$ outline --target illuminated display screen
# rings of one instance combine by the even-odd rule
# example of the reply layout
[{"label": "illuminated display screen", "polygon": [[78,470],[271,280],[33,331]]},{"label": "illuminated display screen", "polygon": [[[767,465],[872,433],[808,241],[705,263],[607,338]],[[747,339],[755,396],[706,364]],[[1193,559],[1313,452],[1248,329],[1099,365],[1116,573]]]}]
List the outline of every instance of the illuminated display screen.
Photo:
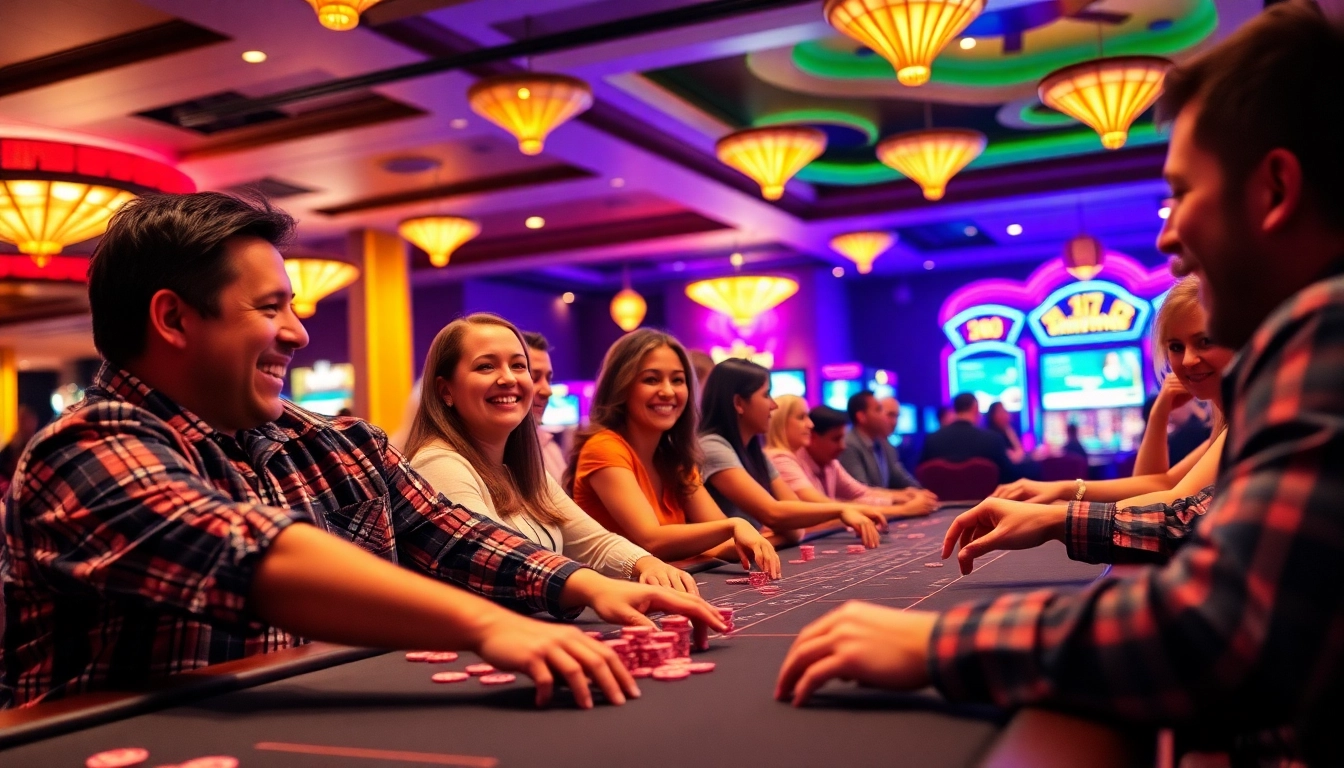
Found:
[{"label": "illuminated display screen", "polygon": [[917,407],[911,406],[902,406],[898,415],[896,434],[900,435],[913,434],[918,431],[918,411]]},{"label": "illuminated display screen", "polygon": [[1141,352],[1136,346],[1115,349],[1087,350],[1042,355],[1040,361],[1040,379],[1042,408],[1049,411],[1142,406],[1145,396]]},{"label": "illuminated display screen", "polygon": [[290,379],[293,402],[300,407],[318,414],[334,416],[343,408],[354,408],[355,369],[353,365],[346,363],[333,364],[323,360],[315,363],[313,367],[299,367],[291,370]]},{"label": "illuminated display screen", "polygon": [[847,409],[849,397],[865,389],[860,380],[847,379],[843,380],[826,381],[822,382],[822,400],[825,405],[843,411]]},{"label": "illuminated display screen", "polygon": [[800,369],[773,370],[770,374],[770,391],[772,397],[779,397],[785,395],[793,395],[805,398],[807,393],[805,370]]},{"label": "illuminated display screen", "polygon": [[563,427],[580,425],[580,403],[578,394],[569,394],[559,395],[553,394],[549,399],[542,418],[542,425]]},{"label": "illuminated display screen", "polygon": [[1001,402],[1009,412],[1021,412],[1025,400],[1024,383],[1017,359],[1004,355],[991,355],[958,360],[955,365],[955,387],[952,396],[968,391],[975,395],[983,412],[996,402]]},{"label": "illuminated display screen", "polygon": [[1141,407],[1091,409],[1071,411],[1051,411],[1043,414],[1041,424],[1043,441],[1054,450],[1061,449],[1067,439],[1067,424],[1078,424],[1079,440],[1089,453],[1126,452],[1136,450],[1141,441],[1145,426]]}]

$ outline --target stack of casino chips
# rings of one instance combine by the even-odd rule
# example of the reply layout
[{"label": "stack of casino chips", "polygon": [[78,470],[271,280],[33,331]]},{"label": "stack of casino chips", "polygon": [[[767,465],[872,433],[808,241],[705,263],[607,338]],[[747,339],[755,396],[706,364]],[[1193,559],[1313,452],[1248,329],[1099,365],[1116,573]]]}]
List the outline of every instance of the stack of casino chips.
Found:
[{"label": "stack of casino chips", "polygon": [[752,571],[748,573],[749,585],[754,588],[759,588],[766,585],[769,581],[769,575],[762,571]]},{"label": "stack of casino chips", "polygon": [[639,660],[639,667],[643,667],[653,669],[664,665],[674,657],[674,646],[670,643],[654,641],[650,639],[638,647]]},{"label": "stack of casino chips", "polygon": [[730,607],[715,606],[721,618],[726,627],[722,634],[730,634],[735,630],[734,621],[734,609]]},{"label": "stack of casino chips", "polygon": [[862,544],[848,544],[846,550],[847,554],[854,555],[866,553],[866,547]]},{"label": "stack of casino chips", "polygon": [[618,657],[622,664],[628,669],[636,669],[639,665],[638,651],[635,644],[632,640],[625,638],[620,638],[603,641]]},{"label": "stack of casino chips", "polygon": [[799,546],[799,551],[801,558],[804,562],[814,560],[815,556],[816,550],[814,545],[808,545],[804,544]]},{"label": "stack of casino chips", "polygon": [[683,616],[666,616],[661,621],[662,631],[653,634],[651,638],[659,642],[667,642],[673,645],[674,650],[673,654],[674,658],[690,657],[692,631],[689,620]]}]

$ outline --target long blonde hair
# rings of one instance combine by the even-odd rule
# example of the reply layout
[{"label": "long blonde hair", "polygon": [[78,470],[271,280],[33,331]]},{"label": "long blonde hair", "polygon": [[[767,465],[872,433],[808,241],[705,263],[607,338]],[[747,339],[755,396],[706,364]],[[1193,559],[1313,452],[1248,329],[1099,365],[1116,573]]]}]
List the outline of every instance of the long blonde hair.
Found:
[{"label": "long blonde hair", "polygon": [[800,397],[795,395],[783,395],[775,399],[778,407],[771,415],[766,437],[766,449],[780,449],[792,452],[792,447],[788,444],[787,433],[787,422],[794,417],[799,410],[807,411],[807,402]]},{"label": "long blonde hair", "polygon": [[[1167,346],[1167,340],[1170,336],[1170,328],[1177,317],[1185,316],[1189,313],[1195,313],[1207,323],[1207,314],[1199,300],[1200,281],[1196,275],[1190,275],[1181,279],[1171,288],[1156,317],[1152,337],[1154,348],[1154,360],[1164,363],[1159,370],[1159,378],[1164,377],[1171,369],[1170,356]],[[1213,413],[1211,434],[1216,437],[1226,425],[1226,421],[1220,400],[1211,402]]]},{"label": "long blonde hair", "polygon": [[674,336],[652,328],[641,328],[627,334],[613,344],[605,356],[597,381],[589,415],[590,426],[578,433],[570,453],[568,467],[562,484],[571,497],[574,492],[575,473],[582,448],[593,435],[607,428],[624,436],[628,420],[628,394],[640,372],[643,358],[649,353],[665,345],[676,354],[686,374],[688,395],[684,410],[673,426],[662,435],[655,450],[653,463],[665,489],[674,489],[679,499],[689,498],[700,486],[696,479],[696,468],[702,458],[696,433],[699,418],[694,395],[698,388],[695,371],[686,350]]},{"label": "long blonde hair", "polygon": [[463,354],[463,338],[470,327],[493,326],[507,328],[518,338],[521,349],[526,350],[527,346],[519,329],[502,317],[489,313],[475,313],[449,323],[435,337],[424,364],[421,396],[404,453],[412,458],[433,441],[441,440],[466,459],[482,478],[496,509],[502,515],[524,515],[543,523],[559,525],[564,519],[551,500],[535,423],[530,407],[522,421],[507,437],[502,465],[495,465],[482,454],[458,412],[447,405],[437,393],[436,380],[440,377],[451,381]]}]

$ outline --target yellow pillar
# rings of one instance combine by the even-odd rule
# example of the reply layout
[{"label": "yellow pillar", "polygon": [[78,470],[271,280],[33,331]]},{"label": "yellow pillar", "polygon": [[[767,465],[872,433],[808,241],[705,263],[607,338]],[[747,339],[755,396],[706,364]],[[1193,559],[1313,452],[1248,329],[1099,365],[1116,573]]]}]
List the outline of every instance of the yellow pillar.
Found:
[{"label": "yellow pillar", "polygon": [[18,388],[18,379],[17,354],[13,348],[0,348],[0,445],[7,444],[17,428]]},{"label": "yellow pillar", "polygon": [[395,234],[374,230],[356,230],[349,235],[349,250],[361,269],[361,277],[349,288],[349,337],[351,360],[355,368],[355,413],[390,433],[399,427],[412,384],[413,354],[411,316],[410,271],[404,243]]}]

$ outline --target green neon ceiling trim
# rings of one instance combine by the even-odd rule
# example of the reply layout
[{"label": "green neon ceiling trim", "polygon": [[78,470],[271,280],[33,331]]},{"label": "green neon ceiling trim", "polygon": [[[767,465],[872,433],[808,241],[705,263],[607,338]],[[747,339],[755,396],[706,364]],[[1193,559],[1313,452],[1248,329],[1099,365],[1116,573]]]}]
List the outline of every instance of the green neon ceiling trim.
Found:
[{"label": "green neon ceiling trim", "polygon": [[[1043,136],[1035,136],[993,143],[975,160],[968,165],[967,169],[988,168],[1054,158],[1094,153],[1101,150],[1100,139],[1095,131],[1088,129]],[[895,181],[904,178],[902,174],[876,160],[853,162],[816,160],[801,170],[795,177],[806,182],[844,186],[859,186]],[[1164,143],[1168,139],[1151,122],[1131,126],[1126,146],[1144,146]]]},{"label": "green neon ceiling trim", "polygon": [[803,109],[770,114],[756,118],[752,123],[753,127],[758,127],[783,124],[833,124],[852,128],[866,135],[868,147],[874,145],[880,136],[880,131],[876,123],[864,117],[843,111],[831,109]]},{"label": "green neon ceiling trim", "polygon": [[1080,122],[1074,118],[1062,113],[1053,111],[1037,111],[1038,102],[1031,101],[1023,105],[1019,113],[1019,118],[1024,124],[1036,126],[1053,128],[1071,125],[1076,125]]},{"label": "green neon ceiling trim", "polygon": [[[936,59],[932,69],[931,82],[955,86],[1000,87],[1035,81],[1061,67],[1098,57],[1095,41],[1085,40],[1076,45],[1030,53],[1022,53],[991,60],[958,56],[952,48]],[[1218,23],[1218,12],[1213,0],[1200,0],[1190,13],[1174,22],[1169,28],[1157,31],[1144,29],[1105,39],[1104,55],[1171,55],[1192,47],[1214,33]],[[808,41],[794,46],[790,55],[794,66],[806,74],[824,78],[848,80],[863,79],[894,79],[894,72],[890,64],[879,56],[859,56],[850,51],[838,51],[828,48],[819,41]],[[918,96],[918,89],[909,89],[912,96]]]}]

